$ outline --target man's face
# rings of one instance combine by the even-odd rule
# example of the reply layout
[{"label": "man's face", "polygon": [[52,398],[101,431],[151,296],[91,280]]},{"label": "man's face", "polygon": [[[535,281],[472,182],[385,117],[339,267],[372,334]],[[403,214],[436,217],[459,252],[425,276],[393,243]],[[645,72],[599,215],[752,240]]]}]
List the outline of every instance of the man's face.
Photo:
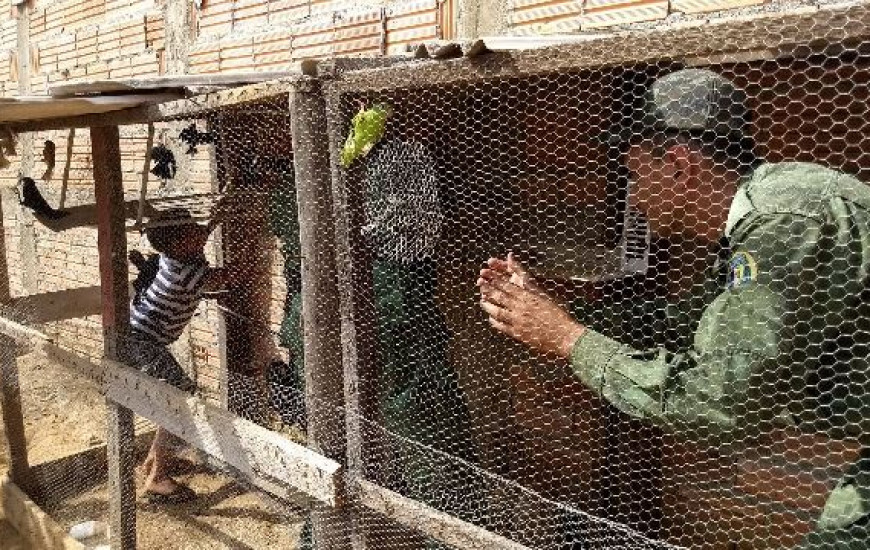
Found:
[{"label": "man's face", "polygon": [[629,191],[629,206],[641,212],[646,216],[652,230],[657,234],[665,237],[685,230],[686,214],[684,207],[685,193],[680,194],[681,184],[677,179],[679,172],[674,162],[665,155],[654,155],[650,146],[643,144],[631,146],[626,156],[626,165],[629,171],[630,184]]}]

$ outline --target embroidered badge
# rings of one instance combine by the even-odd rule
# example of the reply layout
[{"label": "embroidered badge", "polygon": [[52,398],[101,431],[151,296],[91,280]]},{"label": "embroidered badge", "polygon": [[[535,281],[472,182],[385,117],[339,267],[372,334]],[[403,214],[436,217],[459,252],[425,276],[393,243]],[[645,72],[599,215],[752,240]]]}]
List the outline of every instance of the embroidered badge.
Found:
[{"label": "embroidered badge", "polygon": [[730,267],[728,281],[728,288],[738,288],[746,285],[756,280],[758,274],[757,265],[753,257],[749,253],[740,251],[734,254],[731,258],[729,263]]}]

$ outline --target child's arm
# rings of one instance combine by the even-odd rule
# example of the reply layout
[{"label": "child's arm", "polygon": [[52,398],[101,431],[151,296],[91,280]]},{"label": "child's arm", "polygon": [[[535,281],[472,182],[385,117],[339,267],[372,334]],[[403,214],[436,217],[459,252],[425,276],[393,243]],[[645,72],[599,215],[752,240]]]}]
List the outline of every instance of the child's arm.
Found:
[{"label": "child's arm", "polygon": [[[228,268],[211,268],[205,278],[204,285],[204,292],[210,293],[226,291],[231,279]],[[217,227],[228,219],[230,207],[226,196],[222,196],[213,206],[211,212],[211,218],[208,223],[207,228],[208,233],[212,233]]]}]

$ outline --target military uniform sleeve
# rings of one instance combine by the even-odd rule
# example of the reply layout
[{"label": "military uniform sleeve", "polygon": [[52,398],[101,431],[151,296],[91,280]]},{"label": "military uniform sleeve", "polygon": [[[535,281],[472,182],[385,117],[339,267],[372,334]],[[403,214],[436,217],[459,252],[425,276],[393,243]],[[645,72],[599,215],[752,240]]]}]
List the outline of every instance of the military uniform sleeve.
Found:
[{"label": "military uniform sleeve", "polygon": [[748,432],[764,430],[784,412],[784,401],[788,395],[789,372],[793,342],[791,317],[800,294],[807,291],[821,226],[816,220],[794,215],[764,215],[744,220],[732,237],[729,283],[703,313],[691,347],[684,352],[672,353],[660,348],[640,352],[589,329],[574,345],[571,362],[576,375],[588,386],[627,414],[648,419],[677,431],[689,432],[697,437],[730,439]]}]

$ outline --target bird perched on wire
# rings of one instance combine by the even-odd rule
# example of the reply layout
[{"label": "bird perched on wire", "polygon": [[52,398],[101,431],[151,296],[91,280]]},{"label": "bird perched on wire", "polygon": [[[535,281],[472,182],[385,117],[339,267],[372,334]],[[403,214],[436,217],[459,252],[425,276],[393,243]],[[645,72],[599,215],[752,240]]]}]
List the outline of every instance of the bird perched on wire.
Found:
[{"label": "bird perched on wire", "polygon": [[188,144],[187,154],[192,155],[198,152],[197,146],[201,144],[210,144],[215,142],[215,134],[211,132],[200,132],[194,123],[183,129],[179,135],[179,139],[183,142]]},{"label": "bird perched on wire", "polygon": [[177,171],[177,163],[174,155],[172,151],[163,145],[158,145],[152,148],[150,155],[151,159],[155,164],[149,172],[162,180],[173,179]]},{"label": "bird perched on wire", "polygon": [[56,220],[67,216],[69,213],[65,211],[57,210],[51,207],[42,195],[34,180],[29,177],[21,177],[19,181],[20,189],[20,204],[33,211],[36,215],[44,217],[51,220]]},{"label": "bird perched on wire", "polygon": [[351,131],[347,137],[341,153],[341,162],[346,169],[358,158],[366,156],[385,134],[387,121],[391,113],[390,107],[382,104],[376,104],[370,108],[360,110],[353,118],[351,122]]}]

